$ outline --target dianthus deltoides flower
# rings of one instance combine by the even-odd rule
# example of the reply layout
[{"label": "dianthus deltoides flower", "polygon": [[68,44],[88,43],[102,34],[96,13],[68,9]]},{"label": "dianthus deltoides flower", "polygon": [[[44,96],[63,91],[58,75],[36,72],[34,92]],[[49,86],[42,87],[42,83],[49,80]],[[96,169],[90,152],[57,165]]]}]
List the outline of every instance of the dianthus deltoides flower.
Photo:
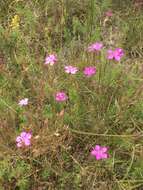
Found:
[{"label": "dianthus deltoides flower", "polygon": [[123,57],[124,53],[123,49],[119,48],[114,49],[116,50],[108,50],[107,53],[107,58],[110,60],[115,59],[113,60],[119,61],[121,61],[119,60]]},{"label": "dianthus deltoides flower", "polygon": [[110,156],[108,156],[108,151],[107,153],[108,149],[108,148],[104,146],[96,145],[91,151],[91,155],[95,157],[96,159],[97,160],[106,159]]},{"label": "dianthus deltoides flower", "polygon": [[92,44],[88,47],[88,51],[91,52],[95,52],[99,51],[103,48],[103,44],[101,42],[97,42]]},{"label": "dianthus deltoides flower", "polygon": [[69,66],[65,66],[65,72],[71,74],[76,74],[76,73],[78,70],[78,68],[70,65]]},{"label": "dianthus deltoides flower", "polygon": [[17,137],[16,139],[17,147],[21,147],[30,146],[31,144],[31,137],[32,137],[31,133],[27,132],[20,132],[22,133],[18,136]]},{"label": "dianthus deltoides flower", "polygon": [[21,99],[18,104],[21,106],[24,106],[28,104],[28,98],[23,98],[25,99]]},{"label": "dianthus deltoides flower", "polygon": [[68,98],[68,97],[65,93],[61,91],[62,92],[57,92],[55,96],[56,101],[61,102],[63,102],[67,100]]},{"label": "dianthus deltoides flower", "polygon": [[88,66],[90,67],[85,67],[83,73],[84,71],[84,74],[88,77],[90,77],[96,73],[96,67],[92,66]]},{"label": "dianthus deltoides flower", "polygon": [[49,54],[51,55],[46,56],[44,64],[47,65],[48,64],[52,66],[53,65],[57,62],[57,56],[53,54]]},{"label": "dianthus deltoides flower", "polygon": [[113,16],[113,12],[110,10],[109,10],[105,12],[105,15],[108,17],[112,17]]}]

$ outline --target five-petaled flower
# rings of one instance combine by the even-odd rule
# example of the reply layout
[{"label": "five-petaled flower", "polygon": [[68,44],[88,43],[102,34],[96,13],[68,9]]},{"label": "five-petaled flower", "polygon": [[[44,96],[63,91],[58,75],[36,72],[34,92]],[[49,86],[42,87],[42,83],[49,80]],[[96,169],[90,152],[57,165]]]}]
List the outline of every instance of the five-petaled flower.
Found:
[{"label": "five-petaled flower", "polygon": [[63,102],[67,100],[68,98],[68,97],[65,93],[61,91],[62,92],[57,92],[55,97],[56,101],[61,102]]},{"label": "five-petaled flower", "polygon": [[105,12],[105,15],[108,17],[112,17],[113,16],[113,12],[110,10],[109,10]]},{"label": "five-petaled flower", "polygon": [[76,73],[78,70],[78,68],[70,65],[69,66],[65,66],[65,72],[71,74],[76,74]]},{"label": "five-petaled flower", "polygon": [[96,145],[91,151],[91,155],[95,157],[97,159],[95,160],[107,159],[109,156],[107,150],[108,152],[108,148],[104,146]]},{"label": "five-petaled flower", "polygon": [[107,57],[109,60],[114,59],[117,61],[121,61],[119,60],[123,57],[124,53],[123,49],[119,48],[114,49],[116,50],[111,50],[111,49],[107,51]]},{"label": "five-petaled flower", "polygon": [[28,104],[28,98],[23,98],[25,99],[21,99],[18,104],[21,106],[24,106]]},{"label": "five-petaled flower", "polygon": [[49,54],[51,55],[46,56],[44,64],[47,65],[47,64],[52,65],[54,65],[57,61],[57,56],[53,54]]},{"label": "five-petaled flower", "polygon": [[88,51],[91,52],[95,52],[99,51],[103,48],[103,44],[101,42],[97,42],[92,44],[88,47]]},{"label": "five-petaled flower", "polygon": [[88,66],[90,67],[85,67],[83,73],[84,71],[84,74],[88,77],[90,77],[96,73],[96,67],[92,66]]},{"label": "five-petaled flower", "polygon": [[17,137],[16,139],[17,147],[21,147],[30,146],[31,144],[31,137],[32,137],[31,133],[27,132],[20,132],[22,133],[18,136]]}]

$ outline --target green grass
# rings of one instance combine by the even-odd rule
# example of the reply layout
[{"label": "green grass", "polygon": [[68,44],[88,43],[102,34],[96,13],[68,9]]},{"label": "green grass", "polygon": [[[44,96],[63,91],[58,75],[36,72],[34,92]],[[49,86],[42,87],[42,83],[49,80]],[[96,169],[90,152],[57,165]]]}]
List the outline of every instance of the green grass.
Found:
[{"label": "green grass", "polygon": [[[143,130],[143,95],[142,52],[138,53],[142,47],[143,30],[142,12],[136,9],[133,15],[133,6],[124,7],[124,3],[117,1],[102,0],[100,3],[96,0],[27,0],[29,1],[21,0],[6,1],[2,0],[0,4],[0,190],[78,190],[82,189],[99,190],[107,189],[112,190],[143,190]],[[23,130],[32,131],[32,144],[29,148],[17,149],[15,139]],[[122,47],[126,54],[120,63],[106,60],[106,50],[110,47]],[[110,157],[105,160],[97,161],[90,154],[90,150],[97,144],[108,146]],[[103,41],[105,48],[100,55],[96,56],[86,51],[88,45],[96,41]],[[57,53],[58,63],[52,67],[44,66],[44,60],[46,53]],[[69,100],[65,103],[56,103],[53,95],[59,90],[63,90],[69,95]],[[97,68],[96,76],[89,78],[84,77],[82,73],[84,66],[93,65]],[[75,75],[69,75],[64,72],[64,65],[76,65],[81,71]],[[20,108],[18,104],[19,100],[26,97],[30,99],[27,106]],[[110,9],[113,9],[113,17],[109,19],[105,18],[105,12]],[[131,56],[131,52],[137,50],[136,56]]]}]

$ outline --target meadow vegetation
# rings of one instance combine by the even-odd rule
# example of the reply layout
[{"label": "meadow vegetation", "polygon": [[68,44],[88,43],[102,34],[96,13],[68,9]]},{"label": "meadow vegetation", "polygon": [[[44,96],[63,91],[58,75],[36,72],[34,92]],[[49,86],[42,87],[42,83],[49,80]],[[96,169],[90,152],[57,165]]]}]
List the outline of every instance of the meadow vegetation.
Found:
[{"label": "meadow vegetation", "polygon": [[[0,190],[114,190],[143,190],[143,11],[141,6],[136,6],[128,0],[46,0],[0,0],[0,7]],[[117,62],[115,53],[111,60],[107,55],[108,50],[114,50],[120,47],[123,51],[123,56]],[[89,50],[89,46],[99,41],[103,46],[100,51]],[[100,155],[94,152],[98,145],[108,150],[108,155]],[[71,66],[75,68],[67,68],[65,73],[65,66]]]}]

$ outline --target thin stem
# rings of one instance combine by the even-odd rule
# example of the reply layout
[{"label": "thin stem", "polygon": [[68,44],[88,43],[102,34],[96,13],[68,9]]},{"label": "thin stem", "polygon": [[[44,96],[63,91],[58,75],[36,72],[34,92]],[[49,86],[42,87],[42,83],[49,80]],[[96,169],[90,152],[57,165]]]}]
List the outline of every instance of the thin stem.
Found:
[{"label": "thin stem", "polygon": [[139,137],[143,136],[143,134],[138,135],[140,134],[136,135],[125,135],[111,134],[101,134],[88,132],[80,131],[74,129],[70,129],[71,132],[83,135],[96,136],[112,137],[124,137],[125,138],[132,137],[141,136]]},{"label": "thin stem", "polygon": [[0,99],[9,109],[11,109],[13,112],[18,113],[9,105],[1,98]]}]

